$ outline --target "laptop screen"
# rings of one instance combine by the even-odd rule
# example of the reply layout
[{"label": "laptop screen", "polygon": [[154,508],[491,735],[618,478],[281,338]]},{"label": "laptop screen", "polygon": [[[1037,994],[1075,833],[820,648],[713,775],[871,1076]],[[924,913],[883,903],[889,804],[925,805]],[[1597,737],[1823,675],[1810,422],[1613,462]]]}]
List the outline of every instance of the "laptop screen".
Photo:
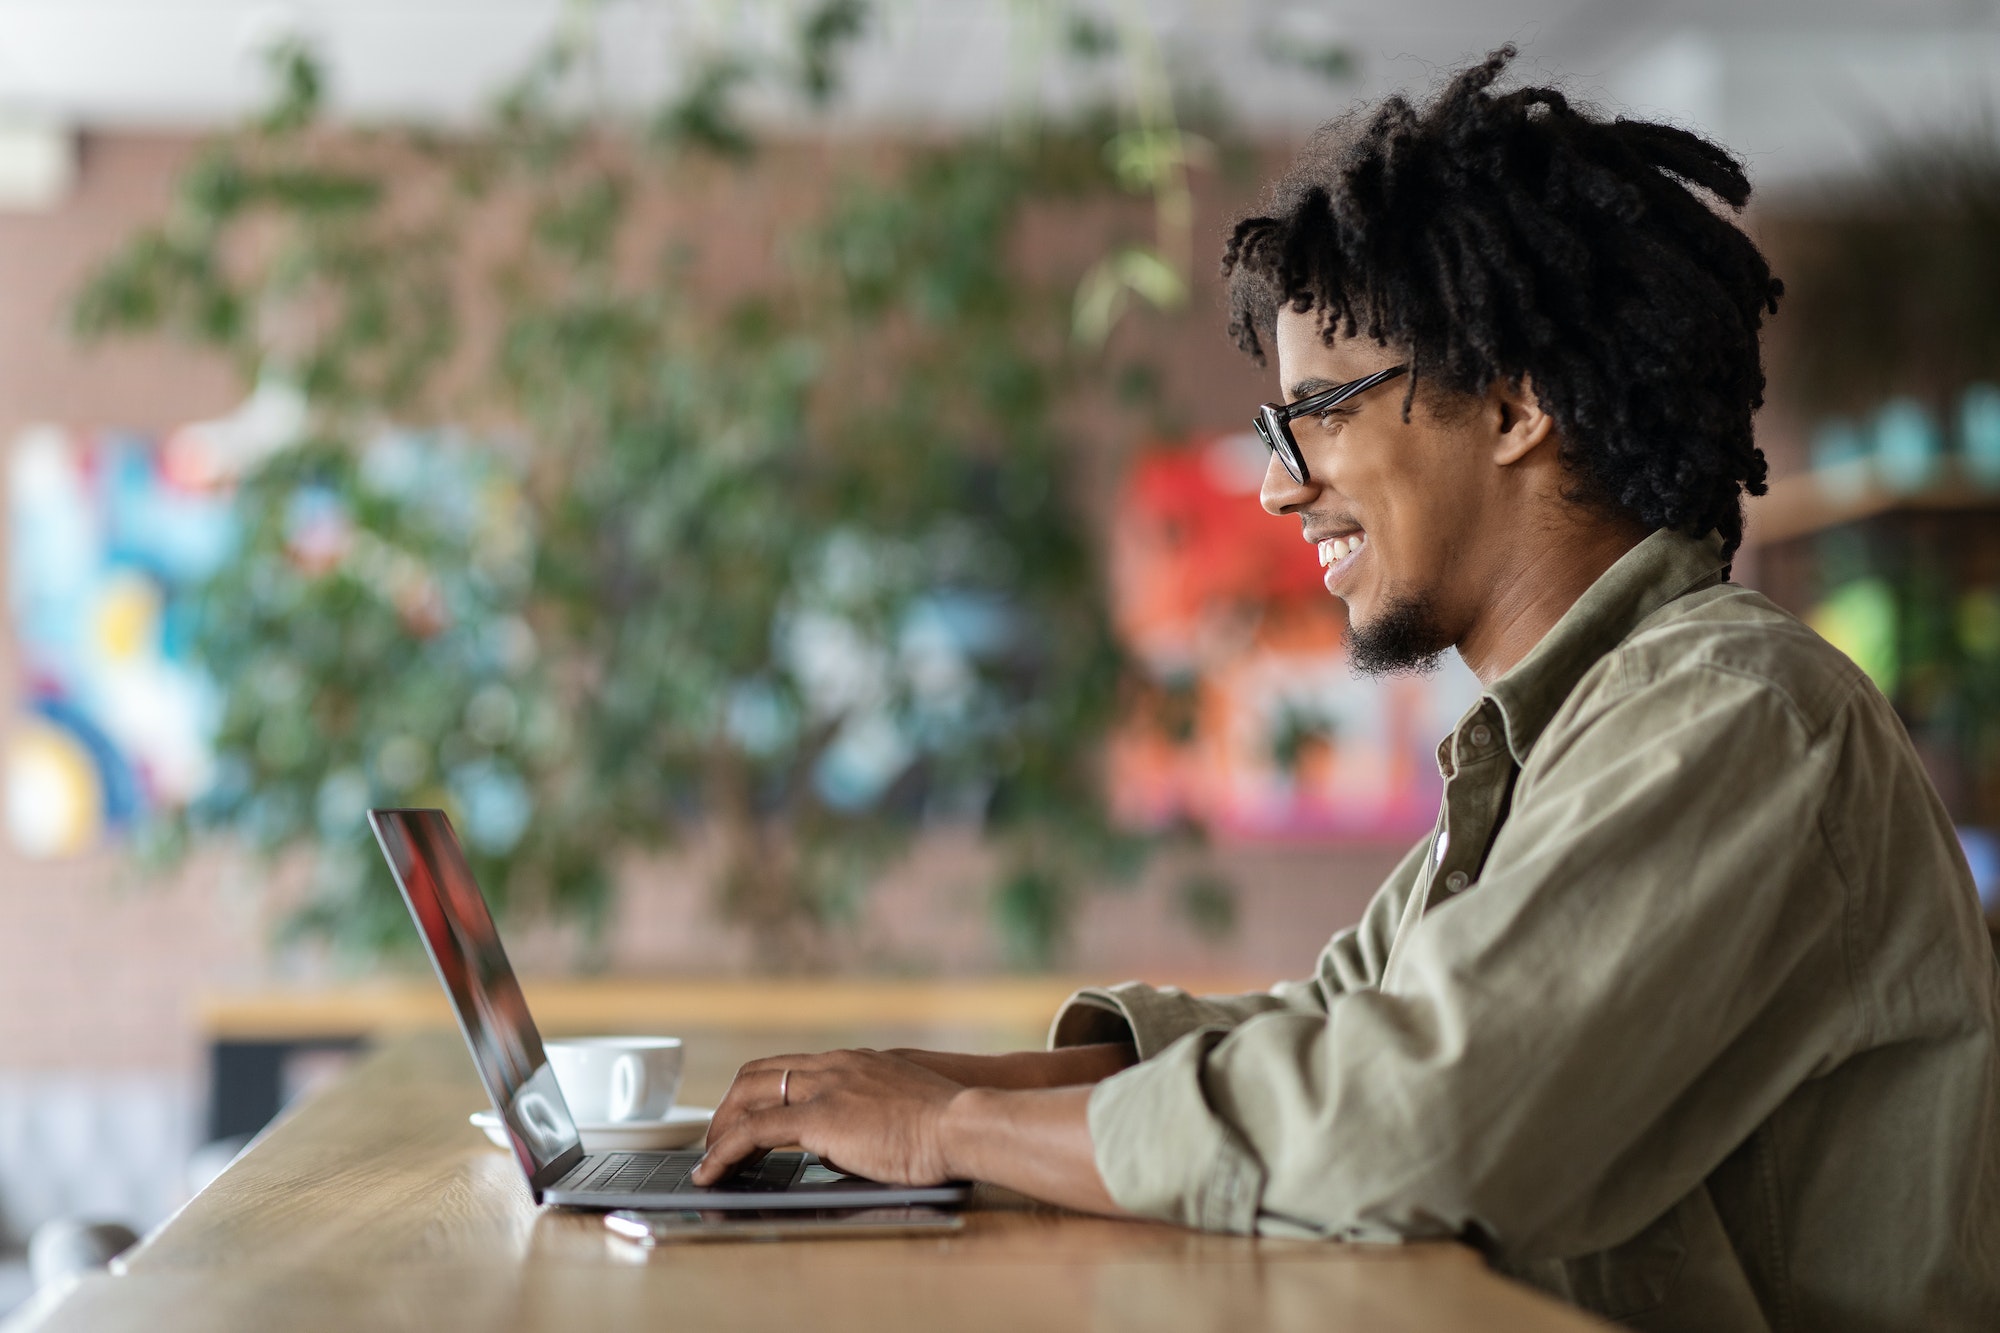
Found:
[{"label": "laptop screen", "polygon": [[483,896],[472,875],[447,816],[440,810],[371,810],[369,821],[452,1003],[486,1089],[508,1130],[520,1165],[538,1190],[546,1171],[561,1158],[581,1154],[579,1138]]}]

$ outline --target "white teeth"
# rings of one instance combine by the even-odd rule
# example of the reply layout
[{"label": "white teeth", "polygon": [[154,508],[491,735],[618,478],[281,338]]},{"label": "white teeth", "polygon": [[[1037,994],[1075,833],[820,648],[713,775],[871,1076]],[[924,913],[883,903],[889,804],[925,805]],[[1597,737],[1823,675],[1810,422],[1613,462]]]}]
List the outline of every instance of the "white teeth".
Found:
[{"label": "white teeth", "polygon": [[1320,568],[1339,562],[1362,548],[1362,540],[1367,537],[1363,532],[1357,532],[1352,536],[1330,536],[1320,543]]},{"label": "white teeth", "polygon": [[1325,540],[1318,543],[1318,554],[1321,567],[1325,568],[1344,559],[1350,554],[1358,551],[1364,543],[1365,534],[1357,533],[1350,538],[1338,538]]}]

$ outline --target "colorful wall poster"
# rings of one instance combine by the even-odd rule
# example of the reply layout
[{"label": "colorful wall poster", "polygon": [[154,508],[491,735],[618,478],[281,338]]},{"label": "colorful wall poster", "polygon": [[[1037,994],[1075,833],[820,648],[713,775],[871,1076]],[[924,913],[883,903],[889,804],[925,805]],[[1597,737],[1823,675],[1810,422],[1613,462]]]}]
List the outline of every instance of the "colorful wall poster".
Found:
[{"label": "colorful wall poster", "polygon": [[228,490],[195,449],[166,446],[151,438],[112,432],[89,434],[39,426],[18,437],[8,463],[9,589],[22,709],[6,739],[6,828],[19,851],[43,858],[87,850],[160,804],[184,802],[201,791],[209,779],[208,730],[216,707],[213,687],[187,662],[188,591],[223,561],[233,543]]}]

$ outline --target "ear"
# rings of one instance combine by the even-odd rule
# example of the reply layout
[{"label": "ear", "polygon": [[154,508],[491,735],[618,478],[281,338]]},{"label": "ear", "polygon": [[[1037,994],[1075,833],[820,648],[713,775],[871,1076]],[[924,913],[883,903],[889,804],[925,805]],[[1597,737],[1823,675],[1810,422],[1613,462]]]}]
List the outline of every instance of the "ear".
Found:
[{"label": "ear", "polygon": [[1496,383],[1490,391],[1489,405],[1497,419],[1497,433],[1494,443],[1493,461],[1498,465],[1507,466],[1520,462],[1553,437],[1555,430],[1553,418],[1541,407],[1529,378],[1524,375],[1517,385]]}]

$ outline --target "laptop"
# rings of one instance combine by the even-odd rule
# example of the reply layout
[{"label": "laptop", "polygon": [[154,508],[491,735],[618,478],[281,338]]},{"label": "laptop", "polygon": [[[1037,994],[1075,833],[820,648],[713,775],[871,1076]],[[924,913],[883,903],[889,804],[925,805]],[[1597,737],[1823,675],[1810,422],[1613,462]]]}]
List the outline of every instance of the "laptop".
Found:
[{"label": "laptop", "polygon": [[712,1186],[697,1189],[687,1179],[701,1152],[679,1151],[586,1153],[487,907],[446,815],[435,809],[377,809],[368,819],[453,1006],[474,1060],[536,1202],[596,1209],[757,1210],[961,1204],[970,1196],[969,1184],[918,1187],[894,1186],[840,1173],[805,1152],[778,1152]]}]

